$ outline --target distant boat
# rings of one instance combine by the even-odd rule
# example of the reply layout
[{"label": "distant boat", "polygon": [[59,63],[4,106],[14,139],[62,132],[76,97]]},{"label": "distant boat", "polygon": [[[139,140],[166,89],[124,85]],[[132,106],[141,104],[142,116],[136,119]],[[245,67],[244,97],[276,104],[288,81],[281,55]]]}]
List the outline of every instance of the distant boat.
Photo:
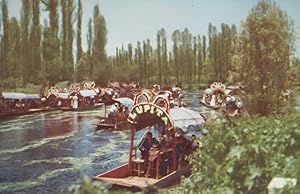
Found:
[{"label": "distant boat", "polygon": [[[129,153],[128,163],[122,165],[107,172],[102,173],[93,177],[95,181],[97,180],[112,184],[113,187],[124,187],[133,190],[142,189],[149,186],[153,186],[164,187],[173,184],[175,180],[179,180],[182,175],[188,175],[190,172],[190,167],[184,157],[188,152],[188,150],[193,151],[195,147],[195,145],[190,138],[200,133],[205,124],[205,118],[198,112],[182,107],[170,108],[170,104],[166,97],[162,96],[157,96],[153,101],[139,102],[135,99],[136,104],[133,106],[127,119],[130,124],[131,132],[131,143]],[[145,138],[144,137],[147,132],[151,132],[154,137],[161,139],[160,143],[158,147],[152,147],[149,152],[149,159],[139,157],[139,149]],[[182,146],[187,146],[185,150],[187,152],[178,152],[178,148]],[[180,141],[182,138],[183,142]]]},{"label": "distant boat", "polygon": [[[116,98],[106,102],[104,102],[105,108],[104,116],[100,116],[98,122],[96,123],[97,129],[104,129],[123,130],[127,130],[128,128],[128,124],[127,117],[131,108],[133,104],[133,100],[129,98],[125,97],[121,98]],[[106,110],[108,105],[112,105],[108,111]]]},{"label": "distant boat", "polygon": [[3,92],[1,97],[0,100],[0,118],[27,114],[45,111],[51,110],[53,110],[48,107],[44,107],[42,100],[39,96],[38,94],[28,94],[16,92]]},{"label": "distant boat", "polygon": [[212,84],[211,84],[210,88],[205,89],[203,95],[202,99],[200,103],[205,106],[212,109],[221,111],[222,112],[229,116],[249,116],[247,111],[244,107],[244,103],[241,97],[245,95],[243,88],[244,87],[238,86],[226,86],[220,82],[216,82]]}]

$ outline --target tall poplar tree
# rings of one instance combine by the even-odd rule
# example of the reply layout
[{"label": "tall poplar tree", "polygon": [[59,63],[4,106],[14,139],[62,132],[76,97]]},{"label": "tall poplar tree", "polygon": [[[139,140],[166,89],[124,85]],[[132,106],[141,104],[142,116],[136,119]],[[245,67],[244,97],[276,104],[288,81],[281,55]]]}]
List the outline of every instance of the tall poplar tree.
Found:
[{"label": "tall poplar tree", "polygon": [[36,1],[32,1],[31,5],[32,7],[32,24],[30,36],[31,50],[31,74],[30,81],[36,83],[40,83],[41,80],[44,75],[42,75],[42,70],[41,51],[41,35],[40,16],[40,2],[41,1],[37,0]]},{"label": "tall poplar tree", "polygon": [[179,69],[179,48],[180,34],[179,30],[175,30],[172,35],[173,43],[173,47],[174,63],[174,67],[173,67],[175,71],[176,82],[178,83],[180,82]]},{"label": "tall poplar tree", "polygon": [[251,112],[263,115],[267,115],[271,113],[280,111],[283,103],[280,99],[281,94],[291,87],[291,72],[290,59],[294,45],[294,32],[292,22],[286,13],[273,3],[266,0],[260,0],[257,4],[251,11],[242,25],[242,31],[239,38],[241,43],[240,47],[238,49],[241,58],[239,72],[241,76],[240,80],[246,87],[246,91],[248,96],[247,103]]},{"label": "tall poplar tree", "polygon": [[81,43],[82,45],[81,38],[81,33],[82,17],[82,5],[81,0],[78,0],[77,18],[77,41],[76,39],[77,47],[77,58],[76,62],[77,60],[77,64],[80,59],[82,55],[82,48]]},{"label": "tall poplar tree", "polygon": [[29,56],[31,55],[30,42],[29,37],[30,31],[29,27],[30,23],[31,11],[31,5],[32,1],[30,0],[22,0],[21,23],[21,32],[22,30],[21,37],[21,45],[22,50],[21,57],[21,62],[23,69],[23,85],[25,85],[29,80],[29,79],[31,72],[31,60],[29,60]]},{"label": "tall poplar tree", "polygon": [[43,53],[43,64],[45,69],[46,77],[47,80],[50,81],[50,85],[54,85],[59,80],[63,79],[63,75],[62,75],[60,70],[62,69],[60,50],[60,41],[58,37],[59,24],[58,21],[59,15],[57,9],[58,11],[58,0],[49,0],[43,2],[46,8],[46,9],[49,13],[49,20],[50,26],[47,26],[47,21],[45,24],[43,28],[42,55]]},{"label": "tall poplar tree", "polygon": [[2,42],[3,46],[1,51],[2,57],[1,65],[0,66],[0,70],[1,78],[6,79],[7,77],[8,70],[7,69],[9,64],[8,63],[8,49],[10,45],[9,44],[9,34],[10,36],[9,29],[9,19],[7,2],[6,0],[2,0],[1,3],[2,20],[3,26],[3,33]]},{"label": "tall poplar tree", "polygon": [[162,82],[162,61],[161,52],[162,54],[161,47],[161,34],[160,29],[157,33],[157,61],[158,77],[158,83],[161,84]]},{"label": "tall poplar tree", "polygon": [[93,49],[93,62],[94,66],[97,70],[96,73],[95,78],[102,79],[103,83],[105,80],[103,79],[108,79],[109,77],[104,78],[103,74],[105,74],[107,68],[105,63],[106,55],[105,47],[107,42],[107,32],[106,23],[105,19],[103,15],[101,15],[100,10],[98,5],[97,4],[94,8],[94,30]]},{"label": "tall poplar tree", "polygon": [[61,47],[62,53],[62,79],[67,80],[68,80],[72,79],[74,67],[73,66],[73,20],[72,22],[73,13],[74,9],[73,0],[63,0],[65,1],[60,1],[61,3],[62,17],[62,49]]}]

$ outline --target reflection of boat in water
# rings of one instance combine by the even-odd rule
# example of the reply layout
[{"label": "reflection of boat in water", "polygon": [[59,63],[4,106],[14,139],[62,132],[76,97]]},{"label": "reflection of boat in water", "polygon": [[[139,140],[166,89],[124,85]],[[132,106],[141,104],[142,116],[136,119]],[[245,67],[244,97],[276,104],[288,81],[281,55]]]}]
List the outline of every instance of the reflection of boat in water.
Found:
[{"label": "reflection of boat in water", "polygon": [[[120,129],[124,130],[129,128],[127,127],[128,123],[127,118],[130,110],[133,104],[133,100],[129,98],[125,97],[121,98],[118,98],[112,99],[106,102],[104,102],[105,106],[105,111],[104,116],[100,117],[99,118],[98,122],[96,123],[97,127],[97,129],[113,129],[115,130]],[[108,111],[106,110],[108,105],[112,105]]]},{"label": "reflection of boat in water", "polygon": [[[128,163],[122,165],[107,172],[95,176],[94,179],[112,184],[114,188],[123,187],[131,189],[141,189],[150,186],[164,187],[173,184],[175,180],[179,180],[182,175],[188,175],[190,172],[190,167],[186,160],[186,156],[196,149],[197,145],[191,139],[205,125],[205,119],[201,114],[192,110],[182,107],[170,108],[170,104],[166,97],[162,96],[158,96],[152,101],[138,102],[133,106],[127,119],[131,127],[131,146],[130,146]],[[153,144],[148,153],[148,157],[144,157],[142,153],[140,158],[140,153],[150,131],[154,138],[159,139],[159,145]],[[143,137],[147,134],[146,138]]]}]

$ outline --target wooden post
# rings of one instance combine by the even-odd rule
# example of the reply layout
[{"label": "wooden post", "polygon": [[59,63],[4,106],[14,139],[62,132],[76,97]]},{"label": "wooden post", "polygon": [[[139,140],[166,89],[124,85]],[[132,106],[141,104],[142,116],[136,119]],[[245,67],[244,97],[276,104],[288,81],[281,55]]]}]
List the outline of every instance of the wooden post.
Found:
[{"label": "wooden post", "polygon": [[176,171],[176,156],[177,158],[176,153],[176,142],[175,137],[173,137],[172,142],[172,156],[173,162],[172,160],[173,166],[173,172]]},{"label": "wooden post", "polygon": [[131,176],[132,172],[132,150],[133,152],[132,148],[135,146],[133,145],[134,141],[134,137],[135,131],[131,126],[131,141],[129,153],[128,168],[129,168],[128,171]]}]

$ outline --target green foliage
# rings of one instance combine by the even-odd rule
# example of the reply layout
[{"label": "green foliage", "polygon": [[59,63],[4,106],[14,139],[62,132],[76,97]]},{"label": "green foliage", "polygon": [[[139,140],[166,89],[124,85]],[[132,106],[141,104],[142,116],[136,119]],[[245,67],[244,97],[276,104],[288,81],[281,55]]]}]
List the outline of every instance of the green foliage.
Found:
[{"label": "green foliage", "polygon": [[[264,193],[270,180],[275,176],[295,176],[299,181],[299,169],[297,170],[298,174],[291,174],[299,167],[300,127],[300,114],[285,117],[271,118],[254,118],[247,120],[235,120],[235,127],[226,123],[209,126],[209,134],[201,139],[202,148],[190,158],[190,162],[193,168],[192,174],[189,178],[185,179],[179,189],[181,193],[253,193]],[[298,154],[298,160],[295,159]],[[298,166],[294,164],[297,162]]]},{"label": "green foliage", "polygon": [[240,44],[238,50],[238,55],[240,58],[238,71],[240,76],[239,81],[246,86],[246,92],[248,96],[246,104],[250,105],[249,108],[250,113],[266,115],[276,112],[279,112],[283,105],[279,98],[283,92],[291,88],[292,84],[292,73],[290,63],[290,59],[294,45],[294,35],[292,22],[285,11],[283,11],[273,3],[266,0],[262,0],[253,8],[243,24],[243,29],[239,37]]}]

